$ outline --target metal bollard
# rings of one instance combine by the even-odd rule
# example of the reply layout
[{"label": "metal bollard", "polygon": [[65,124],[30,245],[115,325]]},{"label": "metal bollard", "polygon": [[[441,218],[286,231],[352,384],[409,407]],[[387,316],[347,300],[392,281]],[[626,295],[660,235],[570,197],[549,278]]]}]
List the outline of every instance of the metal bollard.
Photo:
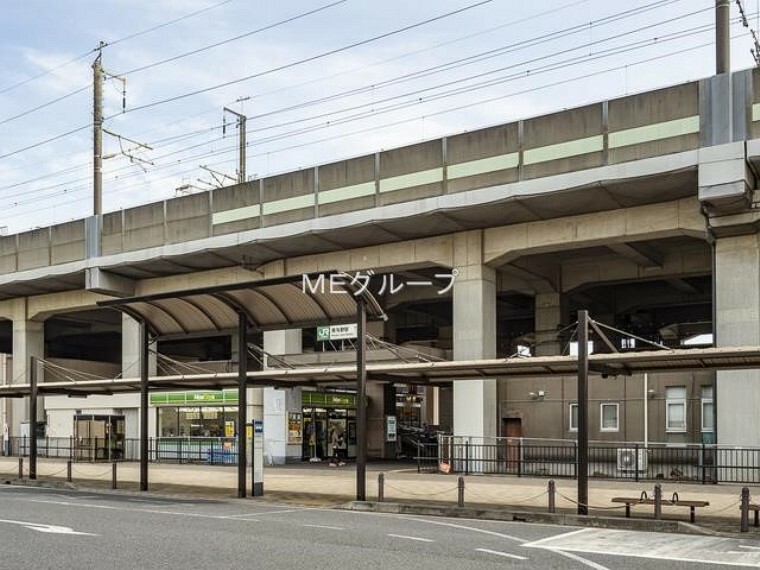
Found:
[{"label": "metal bollard", "polygon": [[550,480],[548,483],[548,513],[556,513],[556,484],[554,480]]},{"label": "metal bollard", "polygon": [[660,484],[656,484],[654,487],[654,518],[658,520],[661,519],[662,509],[662,490]]},{"label": "metal bollard", "polygon": [[750,492],[747,487],[743,487],[741,491],[741,509],[740,530],[743,534],[749,531],[749,514]]},{"label": "metal bollard", "polygon": [[18,462],[18,479],[23,479],[23,466],[24,462],[23,457],[19,457]]},{"label": "metal bollard", "polygon": [[117,464],[114,460],[114,462],[112,462],[112,477],[111,488],[115,490],[116,488],[117,490]]},{"label": "metal bollard", "polygon": [[384,473],[380,473],[378,476],[378,502],[383,502],[384,500]]},{"label": "metal bollard", "polygon": [[67,462],[67,482],[71,483],[72,481],[72,461],[69,459]]},{"label": "metal bollard", "polygon": [[465,485],[463,476],[459,476],[458,481],[458,507],[464,507],[464,495]]}]

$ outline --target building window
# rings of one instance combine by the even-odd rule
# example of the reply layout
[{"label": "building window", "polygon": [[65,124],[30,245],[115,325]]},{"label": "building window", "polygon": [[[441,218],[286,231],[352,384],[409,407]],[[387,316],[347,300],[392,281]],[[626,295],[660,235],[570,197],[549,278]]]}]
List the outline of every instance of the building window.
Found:
[{"label": "building window", "polygon": [[571,403],[569,406],[569,431],[577,431],[578,427],[578,404]]},{"label": "building window", "polygon": [[713,388],[710,386],[703,386],[701,390],[701,431],[712,433],[714,430],[714,411]]},{"label": "building window", "polygon": [[619,431],[619,404],[615,403],[602,403],[600,406],[600,431]]},{"label": "building window", "polygon": [[686,432],[686,387],[668,387],[666,390],[666,432]]}]

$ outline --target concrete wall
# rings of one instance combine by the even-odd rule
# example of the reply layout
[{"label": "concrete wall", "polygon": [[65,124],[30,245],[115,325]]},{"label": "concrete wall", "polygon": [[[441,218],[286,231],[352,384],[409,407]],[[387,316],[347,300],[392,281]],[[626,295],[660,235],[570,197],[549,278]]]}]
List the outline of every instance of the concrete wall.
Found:
[{"label": "concrete wall", "polygon": [[[577,403],[577,379],[573,376],[557,376],[553,377],[500,380],[498,390],[500,420],[511,418],[521,418],[524,437],[534,438],[573,439],[578,433],[570,430],[570,403]],[[701,388],[712,386],[714,372],[690,373],[649,374],[648,387],[651,392],[648,399],[648,437],[650,442],[682,443],[687,442],[701,443]],[[643,400],[644,386],[642,375],[626,377],[604,378],[591,375],[589,386],[589,417],[590,439],[597,441],[643,441]],[[687,393],[687,431],[683,433],[666,433],[665,396],[667,386],[685,386]],[[602,403],[619,403],[619,431],[602,431],[600,424],[600,405]],[[530,396],[544,390],[543,399]]]}]

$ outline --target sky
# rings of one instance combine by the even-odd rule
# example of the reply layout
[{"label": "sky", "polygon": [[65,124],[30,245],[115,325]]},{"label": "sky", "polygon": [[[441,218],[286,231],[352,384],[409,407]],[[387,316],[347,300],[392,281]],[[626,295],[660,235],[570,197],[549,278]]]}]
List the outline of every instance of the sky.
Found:
[{"label": "sky", "polygon": [[[3,0],[3,17],[0,21],[0,232],[16,233],[92,215],[92,64],[101,41],[104,70],[126,80],[126,107],[122,108],[122,81],[111,78],[104,83],[104,129],[121,137],[104,134],[103,212],[108,212],[231,183],[238,165],[235,116],[223,112],[224,106],[247,116],[247,178],[256,178],[330,162],[709,76],[714,72],[714,0],[417,0],[291,0],[284,2],[255,2],[251,0]],[[740,24],[737,3],[732,2],[732,70],[753,67],[750,31]],[[742,0],[751,27],[758,31],[759,0]]]}]

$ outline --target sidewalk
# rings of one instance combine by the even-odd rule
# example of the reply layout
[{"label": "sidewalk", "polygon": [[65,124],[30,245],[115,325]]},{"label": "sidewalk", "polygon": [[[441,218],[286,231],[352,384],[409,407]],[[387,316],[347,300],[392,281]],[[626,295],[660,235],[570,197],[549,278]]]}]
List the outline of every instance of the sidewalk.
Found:
[{"label": "sidewalk", "polygon": [[[334,506],[355,499],[355,468],[352,464],[332,469],[326,464],[299,464],[295,465],[266,467],[264,471],[265,500],[282,501],[317,506]],[[385,473],[385,502],[457,505],[457,476],[432,473],[417,474],[415,467],[396,464],[370,464],[367,473],[367,500],[377,499],[378,474]],[[235,466],[220,466],[150,463],[149,468],[150,490],[157,493],[189,495],[201,498],[229,498],[235,496],[237,487],[237,471]],[[548,479],[497,475],[470,475],[465,477],[465,505],[473,507],[509,507],[546,512],[548,499]],[[697,523],[718,518],[725,524],[738,527],[740,486],[730,485],[704,485],[662,481],[663,500],[668,500],[677,491],[681,500],[706,500],[710,507],[697,509]],[[602,516],[624,516],[624,506],[612,504],[611,499],[617,496],[638,497],[643,490],[652,498],[655,481],[644,482],[591,480],[589,491],[590,513]],[[112,471],[109,463],[72,463],[72,480],[77,488],[110,488]],[[576,512],[576,481],[571,479],[556,479],[557,511]],[[66,481],[66,461],[40,458],[37,471],[39,481]],[[118,489],[137,490],[139,479],[139,463],[118,463],[117,470]],[[18,458],[0,458],[0,482],[14,482],[18,475]],[[671,519],[688,520],[688,509],[663,507],[663,517]],[[653,506],[633,506],[633,517],[651,518]],[[24,459],[24,476],[28,478],[28,458]],[[760,495],[760,488],[750,488],[751,493]],[[248,486],[250,490],[250,467]]]}]

